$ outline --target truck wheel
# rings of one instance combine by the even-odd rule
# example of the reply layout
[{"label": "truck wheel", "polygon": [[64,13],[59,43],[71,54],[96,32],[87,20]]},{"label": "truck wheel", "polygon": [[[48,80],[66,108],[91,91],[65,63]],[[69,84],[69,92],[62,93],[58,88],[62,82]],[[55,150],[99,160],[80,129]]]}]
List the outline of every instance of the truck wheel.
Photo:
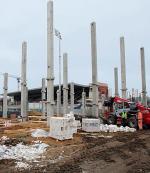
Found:
[{"label": "truck wheel", "polygon": [[114,115],[110,115],[108,118],[108,120],[107,120],[109,125],[114,124],[112,125],[116,124],[116,117]]},{"label": "truck wheel", "polygon": [[137,121],[136,117],[130,117],[128,120],[128,126],[132,128],[136,128],[137,130]]}]

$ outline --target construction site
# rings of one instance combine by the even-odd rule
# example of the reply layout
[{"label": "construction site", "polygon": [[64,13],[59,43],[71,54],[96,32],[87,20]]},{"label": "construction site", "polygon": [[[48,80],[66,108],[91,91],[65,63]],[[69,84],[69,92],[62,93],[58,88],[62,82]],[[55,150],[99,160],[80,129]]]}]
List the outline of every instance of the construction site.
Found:
[{"label": "construction site", "polygon": [[[28,41],[22,41],[21,50],[20,74],[14,76],[9,68],[7,72],[1,72],[0,75],[4,78],[1,84],[3,88],[0,99],[0,173],[76,173],[150,173],[150,108],[149,83],[147,80],[147,70],[148,65],[146,63],[148,58],[145,53],[145,47],[139,45],[139,58],[136,58],[140,65],[138,69],[139,75],[132,69],[129,74],[138,76],[140,84],[140,88],[134,85],[131,89],[128,89],[128,85],[135,82],[128,80],[127,64],[129,59],[126,58],[127,53],[125,41],[125,36],[121,35],[118,39],[118,48],[119,56],[118,61],[120,65],[113,63],[113,70],[107,68],[107,64],[102,62],[101,65],[106,67],[109,75],[113,74],[113,80],[111,77],[103,82],[98,75],[102,69],[99,63],[99,58],[98,51],[99,48],[97,32],[101,32],[97,26],[97,21],[92,21],[87,26],[89,34],[90,54],[90,65],[91,76],[86,75],[86,64],[81,64],[79,58],[76,63],[75,70],[78,71],[78,65],[83,67],[83,73],[78,76],[80,82],[75,81],[69,65],[72,60],[69,54],[63,50],[62,45],[64,38],[59,30],[55,28],[55,22],[57,19],[55,16],[55,1],[50,0],[43,2],[47,8],[44,12],[46,17],[46,41],[45,45],[47,50],[46,55],[47,62],[45,67],[46,73],[40,80],[41,82],[40,87],[29,88],[29,83],[35,83],[28,80],[28,75],[33,76],[32,69],[28,69],[28,57],[32,58],[28,53]],[[17,89],[9,90],[9,86],[13,85],[11,79],[17,81]],[[55,55],[56,38],[58,45],[58,58]],[[88,84],[83,83],[81,75],[87,78]],[[109,79],[113,83],[113,87],[109,85]],[[67,22],[62,16],[64,26]],[[74,33],[75,37],[78,37],[80,43],[80,36]],[[69,75],[72,75],[72,81],[70,81]],[[56,59],[58,59],[57,69],[56,67]],[[114,62],[108,59],[108,63]],[[37,67],[37,72],[41,68]],[[90,3],[96,3],[96,0]]]}]

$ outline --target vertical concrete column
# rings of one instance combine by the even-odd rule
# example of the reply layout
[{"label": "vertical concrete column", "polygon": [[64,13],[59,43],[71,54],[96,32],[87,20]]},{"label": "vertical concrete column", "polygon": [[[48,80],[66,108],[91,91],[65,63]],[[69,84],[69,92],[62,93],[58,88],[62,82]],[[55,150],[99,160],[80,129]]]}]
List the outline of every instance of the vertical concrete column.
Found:
[{"label": "vertical concrete column", "polygon": [[83,89],[82,96],[82,115],[85,116],[86,114],[86,94]]},{"label": "vertical concrete column", "polygon": [[127,95],[127,99],[130,99],[130,92],[128,90]]},{"label": "vertical concrete column", "polygon": [[119,96],[118,85],[118,68],[114,68],[114,79],[115,83],[114,81],[115,85],[115,96]]},{"label": "vertical concrete column", "polygon": [[26,74],[27,57],[27,44],[28,43],[24,42],[22,44],[22,63],[21,78],[21,115],[23,119],[23,121],[26,121],[27,119],[27,96],[26,98],[27,91]]},{"label": "vertical concrete column", "polygon": [[45,117],[45,107],[46,93],[46,83],[45,78],[42,78],[42,92],[41,90],[42,94],[42,116]]},{"label": "vertical concrete column", "polygon": [[142,101],[143,105],[147,107],[147,98],[146,83],[146,79],[145,64],[145,57],[144,48],[143,47],[140,49],[141,53],[141,71],[142,85]]},{"label": "vertical concrete column", "polygon": [[64,53],[63,56],[63,103],[64,115],[68,113],[68,62],[67,61],[68,57],[67,53]]},{"label": "vertical concrete column", "polygon": [[93,102],[92,113],[93,117],[99,118],[98,117],[98,90],[97,75],[97,48],[96,33],[96,23],[94,22],[92,23],[91,24],[91,44],[92,60],[92,96]]},{"label": "vertical concrete column", "polygon": [[29,105],[28,96],[28,87],[26,87],[26,112],[28,116]]},{"label": "vertical concrete column", "polygon": [[60,116],[61,112],[61,85],[59,85],[59,89],[57,91],[57,116]]},{"label": "vertical concrete column", "polygon": [[135,91],[133,87],[132,89],[132,101],[136,100],[135,99]]},{"label": "vertical concrete column", "polygon": [[122,92],[122,98],[126,98],[127,94],[126,81],[126,69],[125,54],[125,46],[124,37],[121,37],[120,40],[120,50],[121,64],[121,76],[122,90],[121,88]]},{"label": "vertical concrete column", "polygon": [[57,117],[61,116],[60,115],[60,90],[58,88],[57,93]]},{"label": "vertical concrete column", "polygon": [[8,88],[8,73],[5,73],[4,76],[4,86],[3,91],[4,89],[3,96],[3,118],[7,118],[8,106],[7,98]]},{"label": "vertical concrete column", "polygon": [[74,85],[73,81],[70,85],[70,94],[71,104],[70,108],[71,106],[71,110],[70,111],[74,113]]},{"label": "vertical concrete column", "polygon": [[49,127],[50,125],[50,116],[51,118],[54,114],[54,82],[54,36],[53,19],[53,1],[48,1],[47,4],[47,123]]},{"label": "vertical concrete column", "polygon": [[139,93],[137,88],[136,93],[136,100],[138,103],[139,99]]},{"label": "vertical concrete column", "polygon": [[112,89],[110,87],[108,90],[108,97],[112,97]]}]

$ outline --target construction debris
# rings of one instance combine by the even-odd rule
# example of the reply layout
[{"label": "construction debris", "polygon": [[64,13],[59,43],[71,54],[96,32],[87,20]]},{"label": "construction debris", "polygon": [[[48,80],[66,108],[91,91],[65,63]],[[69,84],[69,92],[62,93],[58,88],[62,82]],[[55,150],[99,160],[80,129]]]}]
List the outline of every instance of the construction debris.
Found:
[{"label": "construction debris", "polygon": [[117,132],[134,132],[137,130],[135,128],[131,128],[126,126],[127,127],[122,127],[124,126],[119,127],[116,125],[106,125],[108,124],[105,125],[101,124],[100,127],[100,132],[112,132],[110,133]]},{"label": "construction debris", "polygon": [[35,130],[31,133],[32,138],[33,137],[48,137],[49,133],[44,130],[40,129],[37,129]]},{"label": "construction debris", "polygon": [[17,144],[16,146],[12,146],[0,145],[0,160],[7,159],[12,159],[20,161],[25,159],[26,161],[30,161],[34,160],[34,161],[39,158],[42,156],[40,156],[44,151],[45,153],[47,146],[48,148],[48,145],[44,143],[37,143],[33,145],[27,145],[29,146],[24,145],[21,143]]},{"label": "construction debris", "polygon": [[82,130],[86,132],[135,132],[136,130],[135,128],[131,128],[126,126],[126,127],[121,126],[121,127],[116,126],[118,125],[109,125],[105,124],[105,125],[100,123],[100,119],[84,119],[86,118],[82,119]]}]

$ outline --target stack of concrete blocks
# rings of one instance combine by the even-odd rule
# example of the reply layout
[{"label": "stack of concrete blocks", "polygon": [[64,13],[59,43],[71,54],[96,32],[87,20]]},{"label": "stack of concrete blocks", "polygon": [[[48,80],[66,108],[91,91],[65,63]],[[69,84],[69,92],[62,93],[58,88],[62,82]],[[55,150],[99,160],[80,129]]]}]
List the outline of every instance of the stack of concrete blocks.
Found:
[{"label": "stack of concrete blocks", "polygon": [[73,115],[72,114],[68,114],[63,117],[51,117],[50,120],[50,137],[54,138],[58,140],[62,140],[73,139],[73,134],[77,133],[77,123]]},{"label": "stack of concrete blocks", "polygon": [[91,119],[83,118],[82,121],[82,130],[86,132],[100,132],[100,119]]}]

